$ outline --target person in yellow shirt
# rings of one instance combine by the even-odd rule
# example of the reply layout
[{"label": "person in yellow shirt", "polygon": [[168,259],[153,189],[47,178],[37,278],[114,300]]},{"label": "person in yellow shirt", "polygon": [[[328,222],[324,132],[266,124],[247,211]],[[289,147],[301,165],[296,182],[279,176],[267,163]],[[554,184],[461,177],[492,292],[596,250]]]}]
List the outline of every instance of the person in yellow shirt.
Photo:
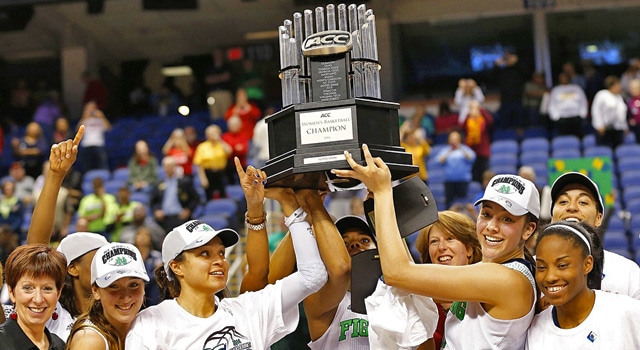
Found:
[{"label": "person in yellow shirt", "polygon": [[425,159],[431,153],[431,147],[424,137],[424,134],[421,129],[409,129],[404,132],[401,141],[401,146],[405,148],[406,151],[412,154],[412,163],[418,166],[419,170],[418,176],[426,183],[428,179],[428,176]]},{"label": "person in yellow shirt", "polygon": [[232,151],[231,147],[221,139],[222,131],[217,125],[210,125],[205,130],[205,134],[206,140],[199,144],[196,149],[194,154],[193,163],[197,168],[198,179],[206,194],[206,200],[210,200],[216,195],[221,198],[226,197],[224,177],[228,157]]}]

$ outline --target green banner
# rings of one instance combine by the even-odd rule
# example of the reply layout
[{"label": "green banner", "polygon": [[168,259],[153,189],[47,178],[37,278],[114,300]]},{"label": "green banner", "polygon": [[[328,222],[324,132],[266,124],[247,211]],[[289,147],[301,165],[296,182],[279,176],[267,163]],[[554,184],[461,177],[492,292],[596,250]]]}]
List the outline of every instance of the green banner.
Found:
[{"label": "green banner", "polygon": [[613,164],[610,157],[587,157],[583,158],[574,158],[568,159],[550,158],[548,164],[548,181],[551,185],[561,175],[567,172],[579,172],[585,175],[595,182],[598,186],[606,207],[613,206],[615,197],[612,183],[613,169]]}]

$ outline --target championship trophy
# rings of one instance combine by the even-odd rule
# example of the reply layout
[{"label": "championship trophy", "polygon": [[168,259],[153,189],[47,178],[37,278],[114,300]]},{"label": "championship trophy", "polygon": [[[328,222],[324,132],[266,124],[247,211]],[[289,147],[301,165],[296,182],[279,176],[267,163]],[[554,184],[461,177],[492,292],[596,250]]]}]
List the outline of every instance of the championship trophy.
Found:
[{"label": "championship trophy", "polygon": [[381,100],[375,17],[372,10],[360,5],[329,5],[293,14],[293,20],[286,19],[279,28],[280,59],[283,109],[267,118],[270,158],[263,168],[267,175],[267,186],[340,190],[352,188],[358,184],[356,180],[336,178],[329,173],[329,169],[345,169],[349,167],[344,154],[345,150],[350,152],[357,163],[364,164],[361,146],[366,142],[373,157],[381,157],[390,168],[393,179],[401,179],[417,172],[418,168],[412,164],[412,156],[400,146],[398,104]]}]

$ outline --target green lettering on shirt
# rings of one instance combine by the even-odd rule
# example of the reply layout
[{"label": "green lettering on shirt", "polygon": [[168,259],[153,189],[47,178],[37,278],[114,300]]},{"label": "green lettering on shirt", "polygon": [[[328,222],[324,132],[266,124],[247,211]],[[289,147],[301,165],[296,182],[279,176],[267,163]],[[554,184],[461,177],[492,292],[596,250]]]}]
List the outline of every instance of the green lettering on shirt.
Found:
[{"label": "green lettering on shirt", "polygon": [[457,318],[462,321],[464,318],[466,311],[467,302],[453,302],[451,306],[449,311]]},{"label": "green lettering on shirt", "polygon": [[348,331],[351,327],[351,338],[364,337],[368,337],[368,320],[364,319],[355,318],[355,319],[344,320],[340,322],[340,335],[338,340],[341,341],[346,340]]}]

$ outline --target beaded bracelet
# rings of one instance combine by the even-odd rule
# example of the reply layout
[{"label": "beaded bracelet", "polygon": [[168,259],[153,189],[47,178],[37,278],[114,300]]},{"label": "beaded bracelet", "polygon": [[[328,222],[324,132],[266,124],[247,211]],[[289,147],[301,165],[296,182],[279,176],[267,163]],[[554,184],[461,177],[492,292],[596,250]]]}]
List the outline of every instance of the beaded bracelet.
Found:
[{"label": "beaded bracelet", "polygon": [[265,211],[263,211],[263,215],[260,217],[250,217],[248,216],[248,212],[249,211],[245,212],[245,220],[247,224],[251,224],[258,225],[266,220],[267,215]]}]

